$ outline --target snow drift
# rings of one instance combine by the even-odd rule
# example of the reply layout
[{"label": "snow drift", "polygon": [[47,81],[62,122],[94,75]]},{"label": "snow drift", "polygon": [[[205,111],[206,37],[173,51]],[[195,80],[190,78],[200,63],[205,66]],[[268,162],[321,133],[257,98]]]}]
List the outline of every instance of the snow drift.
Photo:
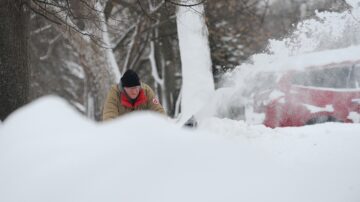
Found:
[{"label": "snow drift", "polygon": [[360,146],[360,125],[334,123],[298,128],[271,129],[230,120],[209,119],[201,124],[201,130],[185,130],[154,114],[148,113],[133,114],[107,123],[97,124],[82,117],[61,99],[53,97],[45,97],[13,113],[0,128],[0,201],[32,201],[36,202],[55,201],[203,201],[307,201],[348,202],[360,200]]}]

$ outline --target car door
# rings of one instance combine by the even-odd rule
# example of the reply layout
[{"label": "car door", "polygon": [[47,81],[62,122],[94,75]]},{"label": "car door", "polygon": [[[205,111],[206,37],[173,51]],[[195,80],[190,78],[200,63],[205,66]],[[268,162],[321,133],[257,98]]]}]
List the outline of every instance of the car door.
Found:
[{"label": "car door", "polygon": [[354,64],[352,68],[352,80],[354,89],[356,89],[357,90],[354,96],[351,101],[354,106],[354,107],[359,114],[360,112],[360,63],[356,64]]}]

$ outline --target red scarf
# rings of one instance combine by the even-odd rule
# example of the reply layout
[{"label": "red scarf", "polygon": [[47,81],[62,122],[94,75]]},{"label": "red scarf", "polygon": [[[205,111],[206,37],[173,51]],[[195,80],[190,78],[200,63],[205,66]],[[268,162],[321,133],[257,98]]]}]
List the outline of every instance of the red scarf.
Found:
[{"label": "red scarf", "polygon": [[139,94],[134,103],[133,105],[130,100],[129,100],[127,96],[123,90],[120,95],[121,104],[126,107],[131,108],[133,108],[138,107],[138,106],[147,102],[147,97],[146,97],[143,89],[140,89],[140,90]]}]

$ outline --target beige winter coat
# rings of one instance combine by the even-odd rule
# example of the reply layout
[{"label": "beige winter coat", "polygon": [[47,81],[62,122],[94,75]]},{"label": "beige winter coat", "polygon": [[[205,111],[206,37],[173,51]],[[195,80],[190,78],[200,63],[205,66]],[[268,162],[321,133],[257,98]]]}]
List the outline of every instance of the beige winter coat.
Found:
[{"label": "beige winter coat", "polygon": [[118,117],[133,111],[150,110],[158,112],[165,115],[165,112],[162,106],[159,102],[152,89],[145,83],[141,83],[141,88],[140,93],[135,103],[133,104],[130,103],[122,90],[120,90],[118,85],[113,85],[106,99],[104,106],[103,113],[103,117],[102,117],[104,121]]}]

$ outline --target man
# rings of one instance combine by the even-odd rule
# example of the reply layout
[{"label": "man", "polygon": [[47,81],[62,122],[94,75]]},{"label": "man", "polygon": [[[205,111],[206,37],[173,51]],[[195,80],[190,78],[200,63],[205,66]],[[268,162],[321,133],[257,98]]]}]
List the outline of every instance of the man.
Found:
[{"label": "man", "polygon": [[133,111],[148,110],[156,111],[165,115],[165,112],[158,99],[152,89],[148,85],[144,83],[140,83],[139,77],[135,72],[131,70],[127,70],[122,77],[120,83],[117,85],[112,86],[110,91],[105,102],[103,113],[103,120],[113,119],[120,116]]}]

